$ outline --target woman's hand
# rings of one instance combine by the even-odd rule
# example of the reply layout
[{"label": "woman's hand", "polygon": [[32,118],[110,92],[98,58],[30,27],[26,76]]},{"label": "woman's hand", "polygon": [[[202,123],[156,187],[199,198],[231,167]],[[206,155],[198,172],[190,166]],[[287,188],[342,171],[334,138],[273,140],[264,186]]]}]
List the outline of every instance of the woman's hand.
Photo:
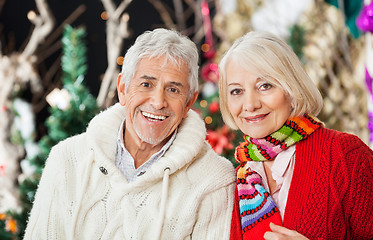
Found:
[{"label": "woman's hand", "polygon": [[289,239],[298,240],[305,240],[309,239],[307,238],[296,231],[288,229],[284,227],[277,225],[273,223],[270,223],[270,227],[272,231],[267,231],[264,235],[264,239],[269,240],[279,240],[284,239],[291,240]]}]

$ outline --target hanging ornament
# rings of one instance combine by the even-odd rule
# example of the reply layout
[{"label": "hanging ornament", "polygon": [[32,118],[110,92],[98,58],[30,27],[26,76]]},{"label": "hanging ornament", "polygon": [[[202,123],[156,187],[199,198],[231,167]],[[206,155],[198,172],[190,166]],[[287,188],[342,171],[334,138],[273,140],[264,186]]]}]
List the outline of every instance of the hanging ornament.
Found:
[{"label": "hanging ornament", "polygon": [[10,219],[6,220],[5,228],[8,232],[15,233],[17,232],[17,222],[13,219]]},{"label": "hanging ornament", "polygon": [[218,88],[216,83],[208,82],[208,81],[204,83],[202,88],[202,92],[201,92],[203,97],[206,98],[208,98],[212,96],[217,94]]},{"label": "hanging ornament", "polygon": [[218,67],[219,66],[215,63],[208,63],[202,67],[201,72],[201,76],[203,80],[210,82],[217,83],[219,78]]},{"label": "hanging ornament", "polygon": [[[371,111],[369,111],[368,114],[368,125],[367,123],[368,127],[369,133],[371,133],[373,132],[373,112]],[[369,139],[370,142],[373,142],[373,135],[371,134],[370,134]]]},{"label": "hanging ornament", "polygon": [[202,45],[201,50],[204,52],[204,56],[209,59],[210,59],[214,57],[216,52],[214,48],[213,41],[213,36],[212,32],[211,19],[210,12],[208,4],[206,0],[202,0],[201,3],[201,11],[203,19],[204,28],[205,32],[205,44]]},{"label": "hanging ornament", "polygon": [[226,150],[229,150],[233,149],[233,144],[232,146],[231,141],[234,137],[232,133],[230,133],[228,128],[225,124],[224,126],[216,131],[211,130],[207,130],[207,136],[206,138],[208,142],[216,153],[220,155],[221,154]]},{"label": "hanging ornament", "polygon": [[61,89],[56,88],[46,96],[46,101],[48,102],[50,106],[55,107],[57,106],[60,110],[65,110],[69,108],[70,106],[71,95],[69,93],[65,88]]},{"label": "hanging ornament", "polygon": [[372,77],[371,77],[369,72],[367,68],[365,70],[365,82],[372,101],[373,103],[373,81]]},{"label": "hanging ornament", "polygon": [[219,103],[217,101],[213,101],[210,105],[209,107],[209,111],[213,114],[218,112],[219,110]]},{"label": "hanging ornament", "polygon": [[366,5],[362,9],[359,15],[356,20],[356,24],[358,28],[362,31],[366,33],[365,35],[366,39],[366,57],[365,80],[366,86],[369,94],[368,101],[368,122],[367,126],[369,131],[369,140],[371,144],[371,147],[373,147],[373,111],[372,107],[373,101],[373,81],[372,77],[373,71],[373,40],[372,36],[373,30],[373,0],[368,4],[366,0]]},{"label": "hanging ornament", "polygon": [[373,33],[373,0],[371,3],[367,5],[362,8],[361,12],[356,20],[356,24],[360,30],[361,30],[364,32],[368,32]]}]

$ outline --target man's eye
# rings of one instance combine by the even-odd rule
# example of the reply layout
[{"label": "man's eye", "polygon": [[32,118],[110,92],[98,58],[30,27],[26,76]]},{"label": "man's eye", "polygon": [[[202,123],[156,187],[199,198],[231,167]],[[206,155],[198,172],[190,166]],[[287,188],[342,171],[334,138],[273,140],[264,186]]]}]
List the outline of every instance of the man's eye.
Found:
[{"label": "man's eye", "polygon": [[243,91],[240,89],[232,89],[230,92],[231,95],[238,95]]},{"label": "man's eye", "polygon": [[170,88],[167,90],[173,93],[177,93],[180,91],[176,88]]},{"label": "man's eye", "polygon": [[146,82],[142,82],[140,85],[147,88],[150,87],[150,83]]}]

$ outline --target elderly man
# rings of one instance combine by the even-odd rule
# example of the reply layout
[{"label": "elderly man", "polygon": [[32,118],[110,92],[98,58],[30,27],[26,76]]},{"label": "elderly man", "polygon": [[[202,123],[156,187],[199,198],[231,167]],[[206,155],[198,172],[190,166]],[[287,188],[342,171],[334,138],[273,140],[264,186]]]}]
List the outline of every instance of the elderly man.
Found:
[{"label": "elderly man", "polygon": [[232,164],[227,160],[217,155],[205,141],[206,131],[203,121],[191,108],[198,96],[198,52],[194,43],[173,30],[157,29],[140,35],[125,56],[122,72],[117,81],[118,103],[95,117],[90,123],[85,133],[70,138],[60,143],[52,149],[42,176],[26,231],[25,239],[201,239],[229,239],[231,214],[233,207],[235,173]]}]

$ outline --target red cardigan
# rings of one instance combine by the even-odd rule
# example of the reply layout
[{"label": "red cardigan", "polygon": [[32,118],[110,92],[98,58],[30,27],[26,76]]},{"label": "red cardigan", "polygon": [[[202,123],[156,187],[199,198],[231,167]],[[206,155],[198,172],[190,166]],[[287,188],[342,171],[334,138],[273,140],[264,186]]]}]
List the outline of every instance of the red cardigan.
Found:
[{"label": "red cardigan", "polygon": [[[356,136],[324,128],[319,128],[307,139],[296,144],[295,165],[284,215],[283,225],[304,235],[310,239],[373,239],[373,151]],[[231,240],[237,240],[242,239],[240,224],[237,192],[236,188],[236,198],[233,211],[231,226]]]}]

